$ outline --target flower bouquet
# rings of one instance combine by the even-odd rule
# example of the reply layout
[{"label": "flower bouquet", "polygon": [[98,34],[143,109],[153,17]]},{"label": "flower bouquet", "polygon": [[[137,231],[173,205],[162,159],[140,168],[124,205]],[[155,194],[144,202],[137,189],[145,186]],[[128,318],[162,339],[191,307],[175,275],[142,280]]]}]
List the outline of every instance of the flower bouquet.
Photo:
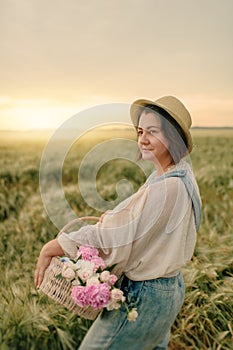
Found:
[{"label": "flower bouquet", "polygon": [[[105,306],[109,310],[118,309],[123,303],[128,313],[128,319],[134,321],[137,317],[137,312],[135,308],[129,311],[125,302],[125,298],[122,291],[115,287],[117,277],[111,273],[114,266],[110,267],[106,267],[103,260],[101,258],[97,249],[87,246],[81,246],[78,251],[76,258],[72,259],[65,257],[53,257],[50,264],[46,270],[41,284],[39,290],[56,302],[62,305],[79,316],[93,321]],[[78,225],[83,225],[85,221],[99,221],[99,217],[86,216],[69,221],[58,234],[58,236],[63,232],[67,232],[74,224]]]},{"label": "flower bouquet", "polygon": [[110,311],[119,309],[123,304],[127,311],[127,317],[129,321],[135,321],[138,315],[136,308],[129,310],[125,302],[125,297],[122,291],[115,286],[118,279],[117,276],[111,273],[115,265],[108,267],[106,266],[97,249],[87,245],[84,245],[79,247],[76,258],[74,260],[67,257],[61,257],[60,259],[63,264],[61,272],[55,276],[58,279],[65,279],[72,284],[71,293],[71,297],[77,306],[84,309],[89,307],[95,310],[100,311],[105,308]]}]

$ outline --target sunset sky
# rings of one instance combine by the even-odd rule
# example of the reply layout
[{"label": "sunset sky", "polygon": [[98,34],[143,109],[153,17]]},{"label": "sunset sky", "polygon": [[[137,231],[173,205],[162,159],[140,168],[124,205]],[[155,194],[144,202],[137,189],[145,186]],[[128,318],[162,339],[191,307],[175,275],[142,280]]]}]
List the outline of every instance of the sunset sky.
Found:
[{"label": "sunset sky", "polygon": [[63,122],[81,110],[97,105],[115,102],[129,104],[137,98],[155,99],[165,95],[174,95],[180,98],[191,112],[194,126],[233,126],[233,20],[233,0],[5,0],[0,0],[0,45],[1,53],[0,76],[0,129],[31,129],[56,128]]}]

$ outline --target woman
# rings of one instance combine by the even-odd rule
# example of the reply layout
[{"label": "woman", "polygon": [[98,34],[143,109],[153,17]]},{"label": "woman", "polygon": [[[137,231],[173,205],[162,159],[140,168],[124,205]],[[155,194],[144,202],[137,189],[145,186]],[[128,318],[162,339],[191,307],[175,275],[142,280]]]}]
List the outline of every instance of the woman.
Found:
[{"label": "woman", "polygon": [[199,226],[201,217],[201,203],[198,188],[189,164],[182,159],[192,151],[192,140],[190,132],[191,120],[190,114],[182,103],[176,97],[166,96],[155,101],[145,100],[137,100],[131,106],[131,118],[136,128],[138,136],[138,145],[142,159],[153,162],[155,169],[146,182],[135,194],[121,203],[112,212],[107,212],[97,224],[84,226],[79,231],[69,234],[63,233],[59,238],[49,242],[42,248],[35,273],[35,283],[37,288],[42,281],[45,270],[54,256],[67,254],[75,257],[78,245],[87,244],[98,248],[107,265],[117,264],[115,273],[124,276],[122,281],[121,288],[124,292],[129,308],[137,308],[138,316],[136,322],[127,322],[127,312],[123,307],[117,312],[104,310],[94,323],[86,335],[79,349],[83,350],[94,349],[110,349],[115,350],[125,348],[134,350],[151,349],[167,349],[171,327],[183,303],[185,290],[180,270],[192,257],[196,240],[196,232]]}]

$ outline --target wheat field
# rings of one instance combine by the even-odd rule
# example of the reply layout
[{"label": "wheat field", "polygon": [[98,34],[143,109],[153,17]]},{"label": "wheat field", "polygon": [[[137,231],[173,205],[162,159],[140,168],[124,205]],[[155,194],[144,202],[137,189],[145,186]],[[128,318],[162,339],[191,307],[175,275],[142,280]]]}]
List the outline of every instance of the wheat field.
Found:
[{"label": "wheat field", "polygon": [[[39,184],[39,169],[41,157],[49,135],[37,133],[20,133],[0,132],[0,147],[0,230],[1,234],[0,247],[1,270],[0,289],[0,350],[76,349],[92,322],[78,317],[38,292],[33,286],[33,274],[39,252],[43,244],[57,235],[57,229],[47,215],[41,199]],[[173,327],[170,344],[170,350],[208,350],[226,350],[233,349],[233,161],[232,153],[233,145],[233,129],[195,129],[192,130],[195,146],[191,158],[192,164],[200,189],[203,205],[203,218],[193,259],[183,270],[186,287],[186,296],[184,305]],[[65,195],[69,204],[77,215],[101,215],[101,210],[89,206],[77,188],[77,170],[83,157],[94,145],[111,138],[122,137],[133,138],[131,131],[120,131],[120,135],[105,131],[81,139],[78,144],[73,145],[64,164],[62,178]],[[124,160],[107,161],[98,172],[96,180],[96,187],[101,197],[107,201],[116,199],[116,183],[123,178],[130,182],[135,192],[146,179],[142,170],[138,171],[136,163]]]}]

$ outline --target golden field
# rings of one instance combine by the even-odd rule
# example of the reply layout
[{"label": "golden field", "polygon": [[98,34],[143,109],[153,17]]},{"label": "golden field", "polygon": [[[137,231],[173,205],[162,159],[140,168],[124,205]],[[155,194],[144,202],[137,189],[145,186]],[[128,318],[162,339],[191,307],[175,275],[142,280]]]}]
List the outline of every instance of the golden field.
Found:
[{"label": "golden field", "polygon": [[[41,349],[76,349],[92,322],[78,317],[38,292],[33,286],[33,274],[38,254],[43,244],[56,236],[57,230],[47,215],[41,199],[39,184],[39,169],[41,157],[45,146],[51,134],[34,132],[0,132],[0,230],[1,234],[0,247],[1,272],[0,307],[0,349],[22,350]],[[203,218],[193,259],[183,270],[186,284],[186,297],[185,302],[173,328],[169,350],[208,350],[226,350],[233,349],[233,159],[232,155],[233,143],[233,129],[192,129],[195,146],[191,156],[192,165],[199,185],[203,204]],[[110,139],[121,138],[134,139],[133,131],[123,129],[116,131],[104,129],[95,134],[87,134],[71,147],[64,162],[62,180],[67,202],[79,216],[88,215],[100,215],[102,211],[89,206],[81,195],[77,186],[79,165],[84,156],[96,145]],[[145,181],[145,175],[141,170],[137,171],[137,161],[119,160],[115,159],[106,162],[97,172],[96,187],[101,196],[105,201],[117,199],[116,185],[122,178],[131,183],[134,191]]]}]

